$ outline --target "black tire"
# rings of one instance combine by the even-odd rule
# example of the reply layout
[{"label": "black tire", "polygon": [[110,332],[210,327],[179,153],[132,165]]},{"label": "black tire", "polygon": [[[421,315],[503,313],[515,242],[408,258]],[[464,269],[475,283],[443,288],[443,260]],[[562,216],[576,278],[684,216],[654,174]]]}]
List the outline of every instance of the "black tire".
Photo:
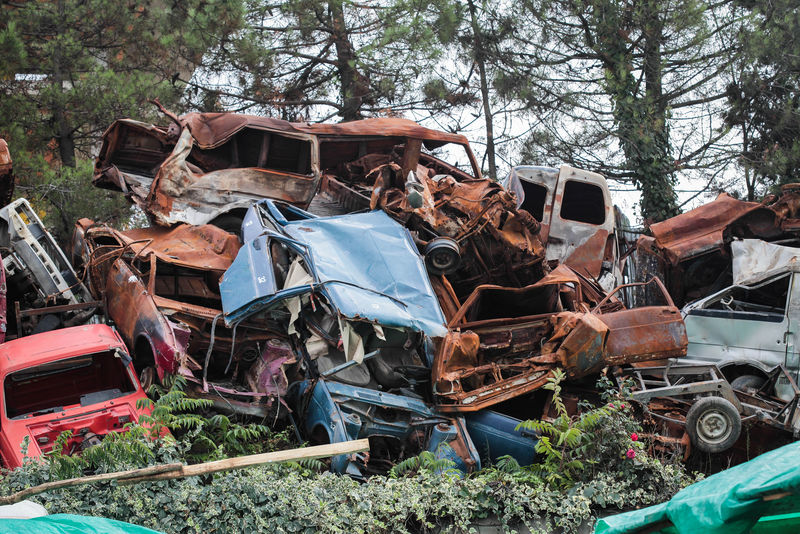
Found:
[{"label": "black tire", "polygon": [[235,235],[241,240],[241,227],[243,220],[242,218],[235,215],[225,214],[216,218],[209,223],[225,231]]},{"label": "black tire", "polygon": [[732,403],[722,397],[703,397],[693,404],[686,415],[686,429],[694,446],[701,451],[708,453],[718,453],[728,450],[739,438],[741,431],[741,419],[739,413]]},{"label": "black tire", "polygon": [[156,369],[152,366],[148,366],[141,371],[139,378],[140,383],[142,387],[146,394],[147,394],[151,386],[157,383],[160,383]]},{"label": "black tire", "polygon": [[733,380],[730,384],[733,389],[741,391],[745,391],[751,388],[757,390],[761,388],[766,381],[763,377],[755,375],[741,375]]}]

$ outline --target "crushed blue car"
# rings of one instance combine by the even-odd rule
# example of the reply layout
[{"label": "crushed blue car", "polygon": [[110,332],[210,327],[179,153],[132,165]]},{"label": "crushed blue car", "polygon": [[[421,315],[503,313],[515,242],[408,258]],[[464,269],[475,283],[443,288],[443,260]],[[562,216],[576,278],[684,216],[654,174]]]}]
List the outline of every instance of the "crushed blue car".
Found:
[{"label": "crushed blue car", "polygon": [[[446,333],[445,320],[427,275],[425,266],[408,231],[382,211],[327,217],[318,217],[286,204],[266,200],[258,203],[247,212],[242,227],[243,247],[220,283],[225,321],[229,324],[236,323],[244,317],[283,303],[288,299],[303,294],[319,293],[335,308],[337,315],[348,320],[422,332],[432,337],[443,337]],[[292,265],[288,261],[290,255],[295,265],[301,264],[306,276],[286,279]]]},{"label": "crushed blue car", "polygon": [[290,383],[286,399],[293,412],[293,419],[306,440],[315,444],[370,438],[370,455],[343,456],[332,458],[332,470],[359,478],[386,471],[397,462],[428,449],[440,458],[450,458],[457,469],[467,472],[480,468],[480,459],[462,418],[436,412],[431,401],[430,366],[433,355],[432,339],[446,334],[445,320],[419,252],[408,230],[381,211],[320,218],[287,204],[265,199],[249,209],[242,224],[242,248],[220,282],[224,320],[234,331],[238,322],[256,317],[266,323],[275,322],[288,334],[297,359],[284,361],[282,372]]}]

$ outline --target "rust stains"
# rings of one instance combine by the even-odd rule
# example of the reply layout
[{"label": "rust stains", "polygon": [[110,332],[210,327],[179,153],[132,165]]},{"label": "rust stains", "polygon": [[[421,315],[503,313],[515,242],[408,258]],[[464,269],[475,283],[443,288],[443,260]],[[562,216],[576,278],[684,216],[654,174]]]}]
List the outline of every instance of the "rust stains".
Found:
[{"label": "rust stains", "polygon": [[613,296],[623,285],[604,297],[601,290],[566,266],[562,265],[541,281],[525,288],[505,288],[497,286],[479,286],[449,322],[450,331],[438,348],[432,370],[435,394],[441,410],[448,412],[470,412],[482,409],[538,389],[545,384],[555,368],[561,366],[572,379],[596,373],[608,366],[683,356],[688,344],[685,328],[679,312],[657,279],[647,282],[658,286],[667,302],[666,306],[651,306],[627,310]]},{"label": "rust stains", "polygon": [[14,185],[14,181],[12,161],[8,146],[5,140],[0,137],[0,207],[4,206],[11,202],[13,197]]}]

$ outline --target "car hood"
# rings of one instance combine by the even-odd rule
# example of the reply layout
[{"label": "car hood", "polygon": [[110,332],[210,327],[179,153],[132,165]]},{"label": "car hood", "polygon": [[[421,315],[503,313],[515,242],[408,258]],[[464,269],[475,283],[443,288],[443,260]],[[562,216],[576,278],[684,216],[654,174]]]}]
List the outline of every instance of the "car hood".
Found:
[{"label": "car hood", "polygon": [[[315,290],[322,292],[341,316],[349,319],[366,321],[388,327],[407,328],[440,338],[446,334],[445,320],[422,260],[408,231],[382,211],[288,222],[282,229],[285,235],[265,232],[243,245],[232,265],[225,273],[220,285],[225,323],[233,324],[259,311],[281,305],[285,300]],[[269,239],[281,240],[300,254],[311,271],[312,283],[281,290],[275,282],[269,251]]]}]

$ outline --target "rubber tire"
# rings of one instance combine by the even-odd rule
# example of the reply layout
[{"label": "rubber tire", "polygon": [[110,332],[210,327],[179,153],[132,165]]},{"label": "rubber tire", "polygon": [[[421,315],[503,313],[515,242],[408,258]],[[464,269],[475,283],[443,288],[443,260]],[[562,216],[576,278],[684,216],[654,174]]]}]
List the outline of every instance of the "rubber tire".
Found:
[{"label": "rubber tire", "polygon": [[741,391],[746,391],[747,388],[751,388],[758,390],[765,383],[765,379],[760,376],[747,374],[749,375],[741,375],[730,382],[732,388]]},{"label": "rubber tire", "polygon": [[156,369],[152,366],[148,366],[143,369],[140,374],[139,379],[141,385],[146,394],[147,394],[151,386],[160,382]]},{"label": "rubber tire", "polygon": [[[686,417],[686,429],[694,446],[700,451],[708,453],[717,453],[725,451],[732,447],[741,434],[741,419],[739,413],[732,403],[722,397],[703,397],[691,406]],[[727,427],[718,437],[715,426],[722,423]]]}]

